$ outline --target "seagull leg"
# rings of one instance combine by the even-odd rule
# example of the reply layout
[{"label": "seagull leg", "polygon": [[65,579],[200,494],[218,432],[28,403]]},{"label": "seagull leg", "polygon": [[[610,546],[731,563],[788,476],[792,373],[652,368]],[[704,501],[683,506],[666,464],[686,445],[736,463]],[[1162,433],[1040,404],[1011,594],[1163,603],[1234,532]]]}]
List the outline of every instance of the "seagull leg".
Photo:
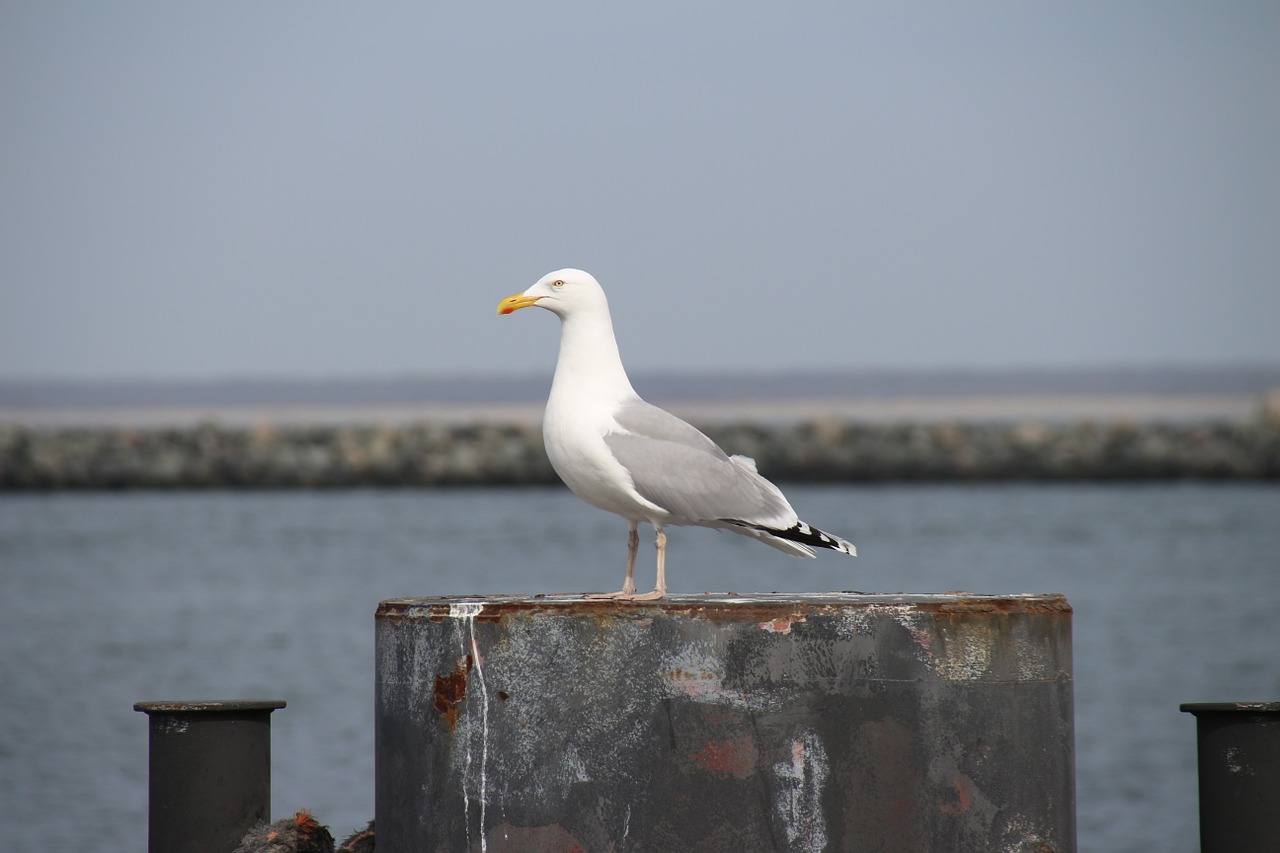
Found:
[{"label": "seagull leg", "polygon": [[622,589],[614,593],[607,593],[589,594],[584,597],[590,599],[630,599],[634,597],[635,590],[634,577],[634,567],[639,545],[638,523],[630,520],[629,525],[628,548],[628,555],[625,580]]},{"label": "seagull leg", "polygon": [[657,570],[655,587],[651,592],[640,595],[632,595],[630,600],[656,600],[664,598],[666,593],[665,567],[666,536],[661,526],[655,523],[656,534]]}]

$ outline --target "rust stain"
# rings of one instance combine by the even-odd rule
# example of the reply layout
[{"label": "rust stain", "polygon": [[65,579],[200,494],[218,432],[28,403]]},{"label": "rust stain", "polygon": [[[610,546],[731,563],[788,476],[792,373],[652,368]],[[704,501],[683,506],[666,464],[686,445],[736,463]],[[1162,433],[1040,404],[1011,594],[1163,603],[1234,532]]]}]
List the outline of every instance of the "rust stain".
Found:
[{"label": "rust stain", "polygon": [[807,621],[806,616],[795,614],[797,615],[782,616],[771,620],[759,622],[758,627],[763,630],[775,633],[790,634],[794,623]]},{"label": "rust stain", "polygon": [[466,697],[469,674],[474,664],[473,656],[469,654],[458,661],[453,671],[449,675],[436,675],[433,691],[433,703],[443,720],[452,731],[456,725],[459,714],[458,704]]},{"label": "rust stain", "polygon": [[586,853],[586,848],[578,839],[558,824],[543,826],[519,826],[503,823],[486,833],[487,849],[493,853]]},{"label": "rust stain", "polygon": [[664,681],[669,687],[679,691],[696,702],[713,702],[733,695],[733,691],[727,690],[722,683],[720,674],[710,668],[693,668],[675,667],[661,672]]},{"label": "rust stain", "polygon": [[1021,600],[978,598],[957,598],[952,600],[936,602],[919,602],[914,605],[919,611],[932,613],[936,616],[945,616],[981,613],[1006,615],[1018,613],[1060,615],[1068,615],[1072,613],[1072,608],[1065,598],[1060,596],[1038,600]]},{"label": "rust stain", "polygon": [[743,778],[749,775],[756,765],[758,754],[754,741],[748,737],[741,741],[724,741],[710,740],[699,750],[691,754],[693,759],[705,770],[723,777]]},{"label": "rust stain", "polygon": [[939,804],[939,810],[947,814],[958,815],[966,813],[971,806],[975,789],[974,781],[965,774],[958,774],[953,781],[956,797],[955,802],[947,802]]}]

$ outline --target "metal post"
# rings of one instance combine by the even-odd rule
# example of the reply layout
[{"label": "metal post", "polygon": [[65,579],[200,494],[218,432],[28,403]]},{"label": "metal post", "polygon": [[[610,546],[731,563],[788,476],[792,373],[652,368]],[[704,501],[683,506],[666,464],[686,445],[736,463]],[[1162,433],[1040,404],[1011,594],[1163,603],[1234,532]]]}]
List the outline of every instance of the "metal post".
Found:
[{"label": "metal post", "polygon": [[281,700],[138,702],[133,709],[149,714],[150,727],[149,750],[149,853],[205,853],[216,850],[231,851],[253,825],[270,817],[270,713],[287,705]]},{"label": "metal post", "polygon": [[1280,840],[1280,702],[1236,702],[1232,703],[1189,703],[1180,705],[1180,710],[1196,717],[1201,853],[1230,853],[1275,849]]},{"label": "metal post", "polygon": [[1069,604],[1059,595],[832,595],[674,596],[651,604],[590,600],[575,596],[420,598],[383,601],[377,612],[376,817],[380,847],[418,851],[530,850],[885,851],[1075,850],[1073,707]]}]

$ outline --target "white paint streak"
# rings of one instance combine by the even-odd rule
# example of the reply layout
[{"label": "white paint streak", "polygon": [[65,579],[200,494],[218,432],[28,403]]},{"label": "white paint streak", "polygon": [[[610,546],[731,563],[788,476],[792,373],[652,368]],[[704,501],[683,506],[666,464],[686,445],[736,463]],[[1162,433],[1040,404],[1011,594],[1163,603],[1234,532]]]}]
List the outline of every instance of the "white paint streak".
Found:
[{"label": "white paint streak", "polygon": [[478,678],[481,698],[482,716],[482,747],[480,773],[480,831],[482,852],[487,849],[486,836],[484,828],[487,804],[487,778],[489,731],[489,701],[481,655],[475,637],[475,620],[473,617],[470,621],[471,637],[471,644],[475,657],[475,671]]},{"label": "white paint streak", "polygon": [[[450,603],[450,617],[459,620],[457,627],[458,640],[464,656],[470,654],[480,693],[481,713],[481,750],[479,776],[479,835],[481,852],[487,851],[487,839],[485,829],[487,797],[487,775],[489,731],[488,720],[489,705],[483,666],[483,659],[476,640],[476,619],[483,611],[484,603],[474,602]],[[472,757],[470,732],[468,726],[463,783],[464,810],[469,846],[471,835],[469,818],[470,804],[468,784],[471,774]],[[462,623],[467,624],[467,636],[464,640]]]},{"label": "white paint streak", "polygon": [[828,843],[825,820],[821,800],[829,769],[827,754],[819,738],[810,731],[793,740],[791,760],[775,763],[773,770],[777,783],[774,809],[786,831],[788,850],[800,853],[816,853],[825,849]]},{"label": "white paint streak", "polygon": [[449,606],[449,614],[451,618],[467,620],[474,620],[477,616],[482,614],[484,607],[483,602],[451,602]]},{"label": "white paint streak", "polygon": [[[633,784],[651,746],[647,726],[653,707],[653,685],[645,679],[616,679],[616,673],[599,661],[609,661],[620,667],[642,655],[651,639],[649,631],[628,621],[596,634],[584,654],[580,623],[573,619],[545,618],[505,613],[498,645],[485,648],[484,679],[495,686],[490,700],[496,725],[488,732],[487,805],[500,810],[531,808],[565,800],[579,783],[605,777]],[[547,735],[562,723],[547,720],[542,698],[556,696],[571,724],[571,743]],[[481,717],[478,705],[472,717],[478,731]],[[507,699],[496,705],[499,690],[508,692]],[[459,766],[464,759],[460,740],[456,759]],[[472,785],[473,801],[478,790]],[[478,740],[472,750],[479,752]]]}]

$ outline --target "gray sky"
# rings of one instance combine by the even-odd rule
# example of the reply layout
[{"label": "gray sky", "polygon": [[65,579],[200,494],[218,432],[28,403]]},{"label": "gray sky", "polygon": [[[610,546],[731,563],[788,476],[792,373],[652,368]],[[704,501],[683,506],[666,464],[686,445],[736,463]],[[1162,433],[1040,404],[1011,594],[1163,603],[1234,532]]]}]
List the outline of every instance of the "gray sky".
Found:
[{"label": "gray sky", "polygon": [[545,311],[495,317],[495,304],[558,266],[580,266],[596,274],[609,293],[624,359],[633,370],[1085,365],[1280,361],[1280,5],[1273,2],[665,3],[74,2],[9,0],[0,5],[0,377],[332,376],[551,370],[559,329]]}]

